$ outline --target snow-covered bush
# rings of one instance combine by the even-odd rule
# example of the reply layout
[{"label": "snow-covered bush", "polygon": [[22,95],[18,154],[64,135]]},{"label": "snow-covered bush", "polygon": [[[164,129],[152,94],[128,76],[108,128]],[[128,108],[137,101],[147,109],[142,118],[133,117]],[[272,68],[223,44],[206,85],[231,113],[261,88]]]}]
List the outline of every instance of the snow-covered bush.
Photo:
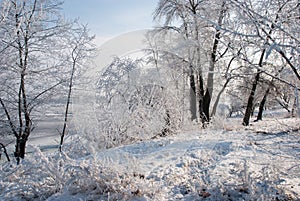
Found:
[{"label": "snow-covered bush", "polygon": [[219,130],[225,129],[226,120],[227,119],[223,116],[216,115],[214,116],[213,117],[208,125],[207,129],[208,127],[208,129]]},{"label": "snow-covered bush", "polygon": [[91,157],[72,159],[66,153],[45,154],[39,151],[39,149],[35,149],[35,153],[29,156],[18,165],[10,162],[0,166],[0,174],[1,178],[0,185],[0,200],[46,200],[50,201],[66,199],[78,198],[82,197],[86,200],[128,200],[136,198],[142,198],[150,200],[159,190],[158,186],[153,186],[150,181],[146,180],[144,176],[130,171],[125,172],[111,167],[107,167],[95,158]]},{"label": "snow-covered bush", "polygon": [[135,61],[128,59],[122,59],[116,58],[112,63],[101,75],[98,82],[97,99],[97,107],[96,112],[101,130],[98,140],[102,148],[114,147],[119,145],[141,140],[150,139],[157,136],[165,136],[171,133],[179,127],[180,123],[180,117],[176,101],[178,101],[175,94],[169,90],[168,81],[162,82],[162,77],[160,73],[156,68],[145,66],[142,60]]}]

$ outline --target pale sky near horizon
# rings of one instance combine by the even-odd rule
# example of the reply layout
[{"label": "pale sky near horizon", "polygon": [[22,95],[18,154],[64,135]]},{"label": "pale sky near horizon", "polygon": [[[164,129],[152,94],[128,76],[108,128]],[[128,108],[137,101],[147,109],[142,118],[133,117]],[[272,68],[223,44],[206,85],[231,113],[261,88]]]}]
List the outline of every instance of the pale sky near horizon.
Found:
[{"label": "pale sky near horizon", "polygon": [[91,34],[95,34],[100,42],[106,41],[105,40],[124,33],[137,30],[151,28],[157,24],[153,21],[153,17],[152,15],[157,5],[158,0],[64,0],[63,11],[66,17],[73,19],[78,17],[81,23],[87,24],[91,31]]}]

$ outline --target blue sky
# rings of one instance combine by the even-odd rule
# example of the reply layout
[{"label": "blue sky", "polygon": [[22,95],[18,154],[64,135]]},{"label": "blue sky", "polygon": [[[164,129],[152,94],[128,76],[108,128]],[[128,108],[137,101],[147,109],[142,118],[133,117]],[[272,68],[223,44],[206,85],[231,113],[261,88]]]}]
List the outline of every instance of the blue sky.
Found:
[{"label": "blue sky", "polygon": [[152,14],[159,0],[66,0],[63,7],[66,18],[74,18],[79,17],[81,23],[88,24],[92,34],[96,34],[97,37],[102,38],[109,38],[123,33],[141,29],[150,28],[154,26],[155,24],[152,19]]}]

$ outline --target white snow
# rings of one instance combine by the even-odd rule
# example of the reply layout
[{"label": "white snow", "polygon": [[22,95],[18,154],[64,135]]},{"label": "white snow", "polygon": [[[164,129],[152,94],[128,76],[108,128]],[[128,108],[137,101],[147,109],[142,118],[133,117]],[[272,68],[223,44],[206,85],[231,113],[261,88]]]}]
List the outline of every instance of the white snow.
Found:
[{"label": "white snow", "polygon": [[18,167],[11,163],[6,163],[1,166],[0,200],[46,200],[50,201],[77,200],[178,200],[296,200],[300,198],[300,134],[299,130],[300,118],[269,118],[246,127],[240,126],[240,119],[228,119],[217,126],[213,125],[206,129],[201,129],[196,124],[179,133],[169,137],[150,140],[106,150],[91,155],[79,141],[65,145],[65,154],[53,153],[43,153],[36,149],[35,154],[29,155]]}]

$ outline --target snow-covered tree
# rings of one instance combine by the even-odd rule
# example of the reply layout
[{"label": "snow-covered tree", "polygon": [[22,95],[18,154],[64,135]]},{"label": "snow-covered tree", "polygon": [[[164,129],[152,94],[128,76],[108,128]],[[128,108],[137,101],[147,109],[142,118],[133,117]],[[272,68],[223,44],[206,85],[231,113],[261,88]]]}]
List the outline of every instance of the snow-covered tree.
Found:
[{"label": "snow-covered tree", "polygon": [[[211,114],[216,114],[216,109],[221,95],[227,86],[229,81],[242,76],[251,83],[243,124],[248,125],[255,103],[255,98],[261,98],[261,112],[266,100],[267,95],[269,92],[268,87],[264,87],[266,96],[256,97],[257,88],[264,83],[270,85],[265,82],[260,82],[261,79],[279,80],[283,83],[293,86],[299,91],[299,83],[292,83],[280,77],[281,65],[289,67],[294,76],[299,80],[299,36],[299,2],[295,0],[278,0],[274,2],[269,0],[245,1],[230,0],[228,1],[212,1],[160,0],[155,13],[155,17],[163,20],[164,23],[160,30],[176,32],[181,35],[182,40],[176,40],[177,46],[182,52],[175,56],[185,62],[186,68],[189,75],[190,87],[190,107],[192,120],[197,117],[196,112],[197,109],[202,122],[209,120],[210,115],[210,104],[212,100],[216,100]],[[217,96],[212,93],[217,90],[215,83],[222,81],[224,78],[224,83]],[[222,77],[222,79],[215,79],[217,71]],[[198,109],[194,106],[198,99]],[[276,68],[270,68],[269,66],[276,66]],[[230,76],[228,72],[232,73]]]},{"label": "snow-covered tree", "polygon": [[64,84],[68,80],[72,65],[69,65],[68,57],[66,53],[69,47],[68,40],[71,32],[74,31],[72,22],[66,22],[61,14],[61,8],[62,2],[58,0],[52,0],[48,1],[40,0],[2,0],[0,8],[6,12],[2,14],[0,32],[1,51],[0,58],[2,71],[1,76],[1,88],[0,93],[1,113],[7,122],[16,141],[15,156],[18,162],[25,157],[26,144],[31,133],[35,126],[35,121],[42,113],[46,111],[45,105],[50,102],[51,98],[56,94],[61,95]]},{"label": "snow-covered tree", "polygon": [[[243,58],[248,61],[249,67],[255,69],[254,79],[253,80],[243,122],[244,125],[249,125],[250,114],[253,109],[255,95],[260,79],[263,74],[266,74],[278,80],[278,69],[272,70],[265,65],[267,63],[273,63],[275,64],[282,63],[281,59],[283,59],[285,63],[299,80],[299,69],[297,69],[299,57],[299,32],[299,2],[294,0],[282,0],[272,1],[268,0],[256,1],[239,1],[233,0],[230,1],[235,8],[236,12],[236,16],[240,19],[238,24],[243,25],[243,30],[237,30],[232,34],[240,35],[243,39],[245,48],[247,45],[252,55]],[[275,55],[271,60],[270,55]],[[289,83],[293,85],[295,83]]]},{"label": "snow-covered tree", "polygon": [[[190,90],[190,107],[192,120],[200,117],[203,123],[210,120],[210,112],[211,102],[213,99],[215,87],[215,75],[219,68],[221,59],[227,54],[229,49],[235,49],[235,47],[230,45],[234,39],[231,35],[227,33],[226,29],[234,24],[230,19],[234,19],[229,15],[231,7],[228,1],[207,1],[193,0],[189,1],[185,0],[160,0],[155,13],[155,17],[163,20],[164,24],[161,29],[175,31],[181,34],[183,40],[185,40],[185,45],[181,50],[180,57],[184,58],[183,55],[187,55],[185,61],[188,63],[186,72],[189,72]],[[225,74],[227,70],[226,67],[221,69]],[[229,63],[231,58],[227,59]],[[197,110],[200,115],[197,115]]]},{"label": "snow-covered tree", "polygon": [[66,43],[67,45],[65,52],[67,60],[68,61],[66,65],[70,65],[71,71],[70,70],[69,80],[67,81],[68,87],[66,106],[65,108],[63,128],[61,133],[60,144],[60,151],[63,144],[64,138],[67,133],[67,125],[69,121],[69,108],[71,104],[72,93],[75,82],[77,77],[83,73],[92,59],[96,54],[96,49],[93,43],[94,36],[90,36],[87,26],[82,25],[75,23],[72,29],[68,30],[68,35]]},{"label": "snow-covered tree", "polygon": [[[190,66],[189,57],[183,50],[189,46],[184,44],[187,42],[184,38],[183,41],[181,34],[172,33],[164,32],[162,34],[161,30],[155,30],[149,32],[147,36],[148,49],[147,49],[146,53],[148,53],[148,62],[153,64],[159,73],[160,71],[161,81],[166,88],[170,94],[176,94],[176,96],[168,96],[169,105],[172,105],[172,108],[178,108],[177,114],[179,119],[180,117],[181,126],[191,119],[193,119],[193,115],[197,115],[193,113],[191,108],[196,107],[196,102],[194,102],[194,92],[190,90],[190,84],[191,84],[187,78],[190,77],[189,70]],[[179,43],[172,43],[172,41],[176,41]],[[175,97],[176,97],[176,101],[173,101]],[[194,108],[196,113],[197,109]]]},{"label": "snow-covered tree", "polygon": [[177,114],[178,110],[176,101],[178,101],[175,94],[168,88],[168,80],[164,80],[165,76],[154,67],[141,60],[134,61],[128,58],[116,58],[105,70],[99,77],[97,93],[97,113],[99,125],[102,130],[98,140],[103,148],[111,147],[130,142],[153,138],[159,136],[166,136],[177,128],[180,123],[180,114]]}]

